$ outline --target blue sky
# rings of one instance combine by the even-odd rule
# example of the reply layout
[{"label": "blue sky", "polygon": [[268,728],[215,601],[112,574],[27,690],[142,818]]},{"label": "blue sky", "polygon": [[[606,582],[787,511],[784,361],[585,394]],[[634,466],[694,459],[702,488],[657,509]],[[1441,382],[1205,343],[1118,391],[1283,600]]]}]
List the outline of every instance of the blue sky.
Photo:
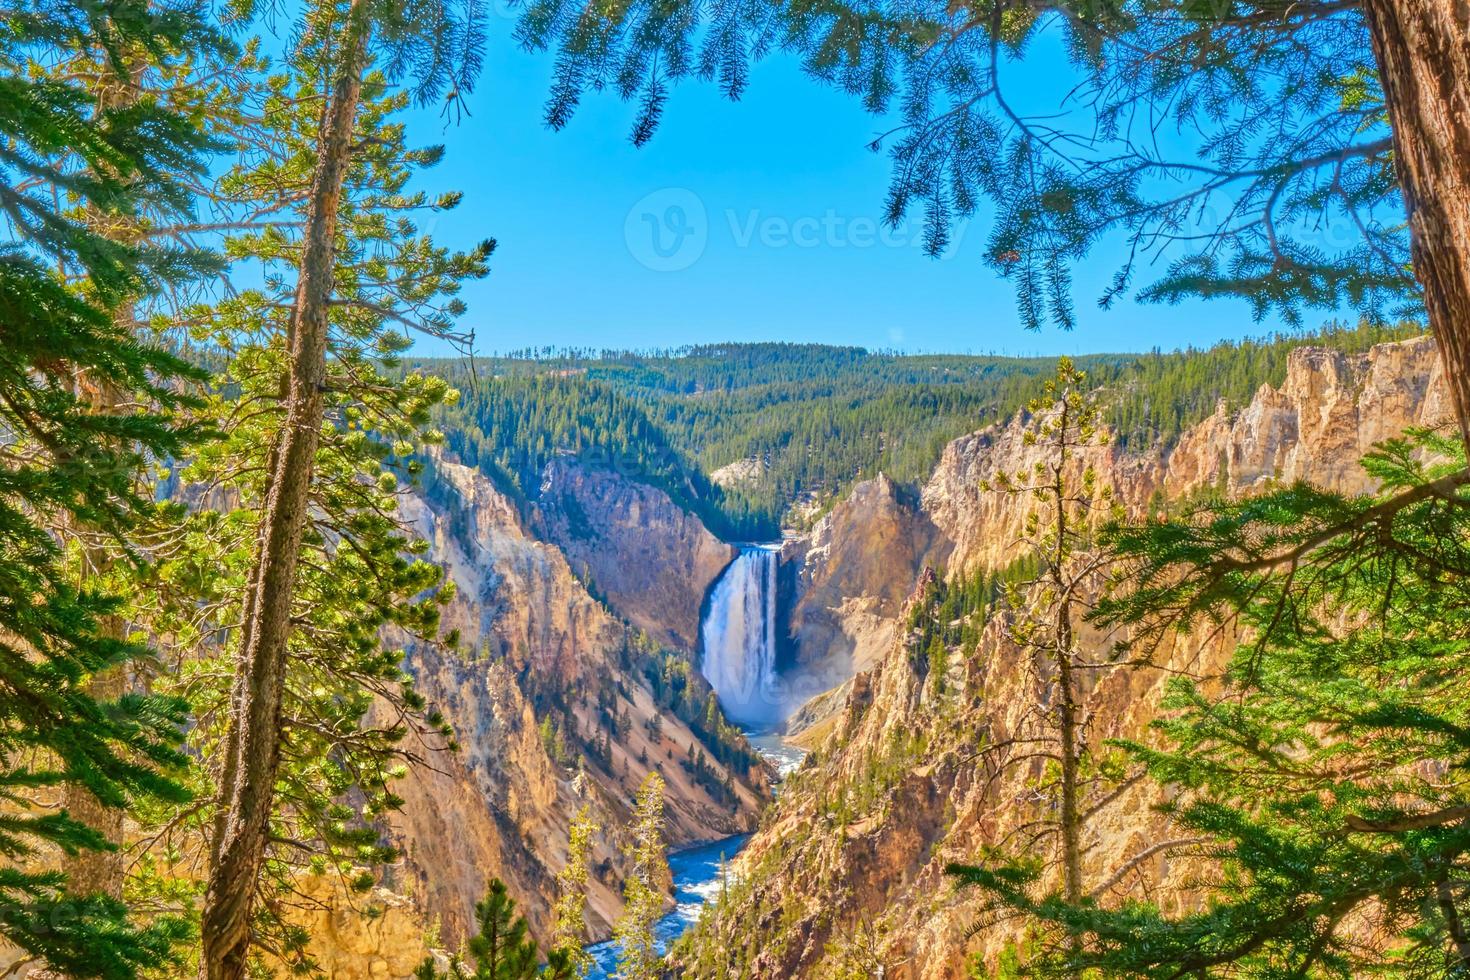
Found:
[{"label": "blue sky", "polygon": [[[462,246],[491,235],[500,241],[491,276],[464,292],[481,354],[538,346],[645,348],[729,340],[793,340],[922,351],[1047,354],[1168,348],[1271,332],[1278,323],[1253,323],[1244,302],[1216,300],[1163,308],[1126,302],[1098,311],[1093,302],[1116,269],[1115,248],[1099,248],[1076,272],[1079,327],[1028,332],[1019,325],[1010,286],[980,261],[987,232],[984,214],[956,232],[957,245],[941,260],[922,255],[917,227],[879,233],[890,162],[865,146],[885,126],[854,99],[807,79],[790,58],[774,57],[757,65],[743,101],[732,104],[706,83],[687,82],[676,89],[652,144],[636,150],[627,139],[634,109],[609,94],[590,94],[567,130],[552,133],[541,123],[552,59],[518,50],[510,39],[510,19],[496,21],[490,57],[462,121],[447,127],[435,109],[416,113],[409,126],[416,142],[444,141],[448,157],[423,180],[426,187],[464,191],[461,208],[435,219],[431,231],[443,243]],[[1058,47],[1043,41],[1015,71],[1014,89],[1031,94],[1035,108],[1051,108],[1069,83]]]}]

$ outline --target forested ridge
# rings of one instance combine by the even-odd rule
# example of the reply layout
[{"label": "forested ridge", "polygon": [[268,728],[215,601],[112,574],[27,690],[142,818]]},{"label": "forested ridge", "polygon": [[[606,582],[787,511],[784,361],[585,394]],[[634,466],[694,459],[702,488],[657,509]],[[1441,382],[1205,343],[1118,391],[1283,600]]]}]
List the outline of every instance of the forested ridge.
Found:
[{"label": "forested ridge", "polygon": [[[416,361],[414,368],[447,379],[461,394],[459,404],[439,412],[449,450],[489,473],[519,501],[535,497],[548,458],[568,452],[658,486],[728,540],[774,539],[799,500],[828,501],[855,482],[882,472],[902,483],[923,482],[950,440],[986,425],[1007,420],[1033,400],[1054,367],[1055,359],[873,352],[858,348],[786,343],[705,345],[647,353],[541,349],[504,357]],[[1296,332],[1197,349],[1080,356],[1076,362],[1102,391],[1103,418],[1116,429],[1119,444],[1133,450],[1172,443],[1186,428],[1213,413],[1220,401],[1241,408],[1262,384],[1281,384],[1291,349],[1316,344],[1354,353],[1420,332],[1420,326],[1379,327],[1363,325]],[[723,487],[709,478],[720,468],[744,459],[759,463],[754,476]]]}]

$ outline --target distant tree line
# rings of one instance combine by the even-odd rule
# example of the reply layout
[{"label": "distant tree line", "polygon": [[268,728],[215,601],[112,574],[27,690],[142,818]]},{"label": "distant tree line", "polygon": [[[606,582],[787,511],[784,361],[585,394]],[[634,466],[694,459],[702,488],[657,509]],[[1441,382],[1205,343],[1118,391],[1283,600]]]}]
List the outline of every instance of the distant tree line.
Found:
[{"label": "distant tree line", "polygon": [[[984,425],[1008,420],[1036,397],[1054,367],[1051,359],[961,355],[902,355],[809,344],[759,343],[702,346],[652,353],[542,349],[535,358],[423,361],[415,366],[446,378],[464,394],[459,405],[441,411],[447,446],[465,462],[482,468],[521,503],[535,498],[547,463],[557,454],[571,455],[658,486],[728,541],[777,537],[793,502],[830,497],[881,471],[903,484],[925,480],[949,441]],[[1172,444],[1185,429],[1209,416],[1222,401],[1232,408],[1245,405],[1263,383],[1282,384],[1291,350],[1317,343],[1352,353],[1418,332],[1418,326],[1380,327],[1363,324],[1178,350],[1080,356],[1075,362],[1101,390],[1101,418],[1115,430],[1117,444],[1133,451]],[[717,486],[708,475],[742,459],[756,462],[757,473],[733,486]]]}]

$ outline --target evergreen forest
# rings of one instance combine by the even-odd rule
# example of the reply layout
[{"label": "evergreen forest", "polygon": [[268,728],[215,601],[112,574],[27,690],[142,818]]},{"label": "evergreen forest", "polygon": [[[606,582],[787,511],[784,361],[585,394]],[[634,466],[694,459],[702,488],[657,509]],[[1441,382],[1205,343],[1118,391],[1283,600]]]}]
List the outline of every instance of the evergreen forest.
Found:
[{"label": "evergreen forest", "polygon": [[[417,369],[445,379],[461,393],[457,405],[439,410],[447,447],[463,461],[489,472],[519,501],[534,499],[548,458],[563,452],[658,486],[727,540],[771,540],[783,527],[819,511],[856,482],[883,473],[902,484],[923,484],[949,441],[987,425],[1008,421],[1033,400],[1054,368],[1054,359],[948,355],[913,355],[791,343],[712,345],[656,352],[529,350],[501,358],[414,361]],[[1104,416],[1124,450],[1167,449],[1183,430],[1211,415],[1223,401],[1229,411],[1243,407],[1262,383],[1281,385],[1291,350],[1313,344],[1360,354],[1376,343],[1413,336],[1423,329],[1412,322],[1395,327],[1364,323],[1354,327],[1332,326],[1195,349],[1081,356],[1077,362],[1103,391]],[[757,464],[740,479],[722,485],[710,477],[721,468],[744,461]]]}]

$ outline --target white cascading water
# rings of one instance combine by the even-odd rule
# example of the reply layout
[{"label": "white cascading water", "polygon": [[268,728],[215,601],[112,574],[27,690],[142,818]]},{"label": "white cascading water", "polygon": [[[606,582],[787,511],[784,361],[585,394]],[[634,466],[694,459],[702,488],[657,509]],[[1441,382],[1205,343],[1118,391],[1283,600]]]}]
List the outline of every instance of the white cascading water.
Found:
[{"label": "white cascading water", "polygon": [[756,729],[770,726],[784,720],[783,702],[776,681],[776,613],[778,553],[775,547],[746,546],[714,586],[701,632],[703,647],[702,672],[715,691],[726,714],[736,722]]}]

